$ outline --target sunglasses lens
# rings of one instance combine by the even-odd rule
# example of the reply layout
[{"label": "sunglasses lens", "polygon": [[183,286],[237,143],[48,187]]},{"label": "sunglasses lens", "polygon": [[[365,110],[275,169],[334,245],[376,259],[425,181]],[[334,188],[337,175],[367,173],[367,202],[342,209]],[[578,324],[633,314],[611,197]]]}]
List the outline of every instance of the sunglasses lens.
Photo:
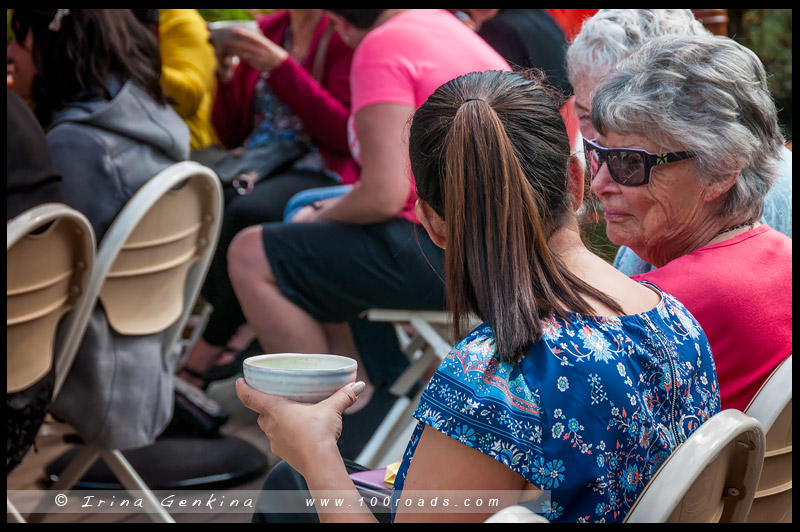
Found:
[{"label": "sunglasses lens", "polygon": [[632,186],[639,185],[644,182],[645,175],[645,164],[642,156],[640,153],[622,150],[615,150],[608,153],[608,165],[611,175],[618,184]]}]

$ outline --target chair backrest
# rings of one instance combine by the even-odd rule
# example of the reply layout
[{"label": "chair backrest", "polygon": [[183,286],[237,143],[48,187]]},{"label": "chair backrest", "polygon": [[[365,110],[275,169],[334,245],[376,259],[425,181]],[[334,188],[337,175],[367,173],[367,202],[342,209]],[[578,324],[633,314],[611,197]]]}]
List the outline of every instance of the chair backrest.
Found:
[{"label": "chair backrest", "polygon": [[73,309],[67,318],[69,328],[75,327],[75,319],[82,302],[86,300],[87,289],[93,269],[96,245],[92,226],[83,214],[63,204],[47,203],[29,209],[7,223],[7,393],[19,392],[34,384],[48,373],[55,362],[58,372],[61,360],[67,354],[62,347],[55,347],[56,330],[64,314]]},{"label": "chair backrest", "polygon": [[[162,352],[168,357],[188,318],[209,267],[219,234],[223,205],[222,189],[217,176],[211,169],[192,161],[183,161],[170,166],[152,178],[136,192],[119,214],[101,241],[88,291],[90,298],[101,301],[110,326],[121,335],[145,335],[163,333]],[[82,335],[74,335],[66,339],[67,346],[80,343]],[[93,306],[80,319],[88,323]],[[57,380],[55,394],[64,383]]]},{"label": "chair backrest", "polygon": [[747,518],[747,522],[791,522],[792,517],[792,357],[791,354],[770,376],[751,402],[746,411],[748,415],[760,421],[766,432],[766,443],[764,463],[752,507]]},{"label": "chair backrest", "polygon": [[705,422],[684,442],[675,450],[653,477],[626,517],[625,522],[744,522],[753,500],[763,460],[765,441],[764,430],[759,422],[737,410],[730,409],[720,412]]}]

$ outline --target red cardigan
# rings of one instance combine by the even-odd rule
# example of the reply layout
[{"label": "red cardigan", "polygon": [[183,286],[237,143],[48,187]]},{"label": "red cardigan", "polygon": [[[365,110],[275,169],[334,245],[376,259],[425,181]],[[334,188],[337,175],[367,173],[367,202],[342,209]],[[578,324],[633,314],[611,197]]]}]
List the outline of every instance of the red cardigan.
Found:
[{"label": "red cardigan", "polygon": [[[346,185],[358,180],[360,168],[350,154],[347,139],[347,122],[350,111],[350,84],[349,79],[353,50],[343,42],[335,31],[331,36],[325,58],[321,85],[311,75],[313,63],[322,34],[330,20],[324,15],[314,32],[305,62],[301,65],[289,57],[271,72],[267,80],[276,96],[292,110],[302,121],[331,171],[338,173]],[[253,129],[253,103],[255,88],[260,72],[243,62],[237,68],[231,81],[225,84],[218,83],[212,113],[212,123],[219,138],[225,147],[232,148],[240,146]],[[290,21],[288,11],[283,10],[257,18],[262,32],[270,40],[282,45]]]}]

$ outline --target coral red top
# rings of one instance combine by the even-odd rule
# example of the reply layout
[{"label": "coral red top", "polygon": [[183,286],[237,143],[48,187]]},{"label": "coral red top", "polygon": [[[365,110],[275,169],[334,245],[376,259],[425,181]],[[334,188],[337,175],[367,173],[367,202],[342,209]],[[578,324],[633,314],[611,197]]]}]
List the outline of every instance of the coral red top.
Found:
[{"label": "coral red top", "polygon": [[710,343],[718,374],[723,409],[733,408],[743,411],[774,369],[792,353],[792,239],[765,225],[761,226],[723,242],[708,245],[650,272],[634,276],[633,279],[649,281],[680,300],[699,322]]}]

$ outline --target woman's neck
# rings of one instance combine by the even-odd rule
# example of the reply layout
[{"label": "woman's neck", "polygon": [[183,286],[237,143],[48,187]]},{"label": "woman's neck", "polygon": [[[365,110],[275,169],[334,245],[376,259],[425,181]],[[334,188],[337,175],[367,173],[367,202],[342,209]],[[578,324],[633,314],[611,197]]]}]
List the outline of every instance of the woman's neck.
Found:
[{"label": "woman's neck", "polygon": [[316,28],[322,16],[322,11],[318,9],[289,9],[290,18],[291,40],[289,53],[297,60],[305,56],[308,50]]},{"label": "woman's neck", "polygon": [[[567,270],[579,279],[615,300],[622,310],[623,315],[644,312],[653,308],[660,299],[659,295],[633,281],[627,276],[620,272],[605,260],[588,249],[582,241],[577,220],[573,219],[559,229],[548,239],[548,245],[554,255],[558,256]],[[588,295],[585,300],[593,307],[593,315],[602,316],[620,316],[619,312]]]},{"label": "woman's neck", "polygon": [[561,260],[564,267],[574,275],[588,282],[589,278],[593,277],[595,272],[599,269],[609,268],[614,269],[611,265],[588,249],[581,238],[579,226],[577,221],[574,217],[570,222],[555,231],[548,240],[548,246],[553,254]]},{"label": "woman's neck", "polygon": [[[692,229],[676,231],[672,234],[665,237],[656,245],[650,246],[648,251],[642,250],[639,257],[653,265],[660,268],[673,260],[691,253],[706,246],[728,240],[752,229],[760,224],[755,218],[747,219],[740,215],[736,217],[720,218],[709,216],[697,223],[691,225]],[[743,226],[739,226],[745,222],[753,222]]]},{"label": "woman's neck", "polygon": [[315,28],[322,16],[322,11],[318,9],[289,9],[290,20],[290,24],[294,32],[300,32]]},{"label": "woman's neck", "polygon": [[566,266],[571,269],[570,264],[576,260],[580,260],[585,259],[587,253],[591,254],[584,244],[581,238],[577,219],[573,218],[572,220],[555,231],[548,240],[548,245],[553,254],[559,257],[564,261]]}]

